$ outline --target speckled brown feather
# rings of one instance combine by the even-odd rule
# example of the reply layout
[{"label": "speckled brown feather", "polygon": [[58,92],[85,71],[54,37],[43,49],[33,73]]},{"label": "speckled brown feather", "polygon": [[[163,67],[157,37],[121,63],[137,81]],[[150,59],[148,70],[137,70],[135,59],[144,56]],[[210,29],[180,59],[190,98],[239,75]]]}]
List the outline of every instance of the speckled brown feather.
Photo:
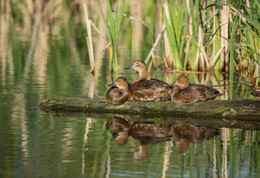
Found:
[{"label": "speckled brown feather", "polygon": [[116,104],[121,105],[119,104],[124,104],[125,102],[129,100],[130,96],[130,93],[128,92],[123,91],[118,88],[114,87],[111,88],[107,91],[106,96],[107,100]]},{"label": "speckled brown feather", "polygon": [[142,80],[135,83],[134,82],[130,90],[132,96],[135,100],[148,101],[161,101],[170,100],[171,98],[171,86],[168,84],[162,81],[156,79],[153,79],[149,80]]},{"label": "speckled brown feather", "polygon": [[[180,90],[175,94],[173,92],[172,97],[172,101],[176,103],[188,103],[206,100],[214,99],[218,96],[219,96],[223,95],[220,93],[215,89],[211,87],[204,85],[194,84],[190,84],[190,87]],[[174,90],[172,91],[176,91],[178,88],[178,86],[174,86]]]}]

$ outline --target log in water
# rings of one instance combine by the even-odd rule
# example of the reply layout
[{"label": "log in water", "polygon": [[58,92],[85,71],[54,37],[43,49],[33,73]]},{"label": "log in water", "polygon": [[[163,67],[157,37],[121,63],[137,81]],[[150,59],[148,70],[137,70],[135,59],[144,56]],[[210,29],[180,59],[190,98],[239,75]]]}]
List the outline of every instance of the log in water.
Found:
[{"label": "log in water", "polygon": [[72,97],[70,98],[45,100],[41,102],[39,106],[43,109],[45,109],[57,112],[72,112],[110,114],[141,115],[151,117],[157,116],[176,117],[188,117],[211,118],[240,119],[248,119],[256,121],[260,120],[260,101],[256,100],[212,100],[194,103],[189,105],[185,104],[176,104],[170,101],[152,102],[130,101],[122,105],[114,105],[107,102],[105,98],[101,97],[88,98],[84,97]]}]

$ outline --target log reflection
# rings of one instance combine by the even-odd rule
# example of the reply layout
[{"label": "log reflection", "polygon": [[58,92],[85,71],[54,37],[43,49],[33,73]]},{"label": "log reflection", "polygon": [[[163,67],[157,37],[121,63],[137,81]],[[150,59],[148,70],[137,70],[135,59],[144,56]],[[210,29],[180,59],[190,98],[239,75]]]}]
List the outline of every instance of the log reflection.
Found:
[{"label": "log reflection", "polygon": [[214,128],[200,127],[192,125],[180,123],[179,122],[170,124],[156,124],[152,122],[140,122],[128,121],[127,119],[119,118],[109,119],[106,125],[107,129],[111,132],[116,143],[122,146],[126,144],[130,135],[139,146],[139,152],[134,152],[133,157],[137,159],[142,159],[146,157],[148,152],[148,145],[153,144],[164,141],[172,141],[173,145],[177,147],[180,153],[186,153],[189,147],[190,143],[196,143],[201,142],[205,140],[210,139],[219,134],[218,129]]}]

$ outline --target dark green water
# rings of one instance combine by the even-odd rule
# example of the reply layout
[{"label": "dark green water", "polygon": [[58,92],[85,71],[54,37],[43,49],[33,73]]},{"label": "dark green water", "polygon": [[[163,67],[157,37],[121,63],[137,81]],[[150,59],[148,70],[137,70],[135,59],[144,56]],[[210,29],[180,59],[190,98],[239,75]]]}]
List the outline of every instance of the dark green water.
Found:
[{"label": "dark green water", "polygon": [[[96,77],[90,76],[85,40],[75,37],[74,47],[71,43],[70,36],[48,36],[47,50],[39,44],[39,49],[34,51],[31,63],[27,61],[29,48],[28,41],[24,42],[14,38],[1,47],[0,58],[0,177],[260,177],[260,143],[258,130],[246,130],[238,128],[234,128],[232,122],[227,125],[233,128],[204,127],[203,121],[192,124],[188,121],[182,122],[177,118],[169,121],[165,118],[132,119],[128,116],[114,116],[100,115],[96,117],[91,117],[86,114],[68,115],[46,113],[38,108],[38,104],[44,99],[74,96],[88,96],[93,86],[93,96],[104,96],[107,89],[106,84],[111,82],[108,66],[108,59],[104,58]],[[235,74],[235,79],[231,89],[228,85],[217,88],[226,94],[221,99],[254,99],[249,93],[250,89],[240,81],[248,81],[247,76]],[[192,82],[201,83],[212,85],[229,84],[226,80],[225,75],[219,74],[212,75],[208,74],[192,74],[188,76]],[[122,49],[123,53],[119,58],[119,73],[124,72],[123,68],[131,64],[128,50]],[[153,77],[169,82],[173,82],[179,73],[164,73],[158,70]],[[133,81],[137,76],[133,71],[124,75],[129,81]]]}]

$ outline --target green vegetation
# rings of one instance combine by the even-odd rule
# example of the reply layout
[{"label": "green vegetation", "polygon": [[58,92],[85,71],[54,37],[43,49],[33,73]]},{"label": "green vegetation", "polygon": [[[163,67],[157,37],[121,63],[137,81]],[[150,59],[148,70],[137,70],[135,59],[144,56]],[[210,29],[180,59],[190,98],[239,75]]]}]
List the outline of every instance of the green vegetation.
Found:
[{"label": "green vegetation", "polygon": [[162,111],[164,107],[164,105],[160,103],[155,103],[153,107],[156,111]]},{"label": "green vegetation", "polygon": [[57,96],[59,95],[55,95],[53,99],[56,101],[61,101],[65,99],[62,97]]},{"label": "green vegetation", "polygon": [[83,103],[83,109],[88,107],[90,103],[90,102],[87,101]]},{"label": "green vegetation", "polygon": [[[118,64],[120,57],[118,47],[125,45],[129,47],[129,58],[133,59],[138,56],[144,59],[148,54],[149,48],[154,47],[153,61],[154,67],[156,67],[155,60],[161,64],[165,63],[166,68],[170,68],[178,70],[205,71],[213,69],[217,71],[229,71],[231,75],[236,70],[246,70],[254,72],[253,78],[259,77],[259,65],[260,57],[259,53],[260,39],[260,3],[257,1],[238,2],[233,0],[227,1],[226,0],[216,1],[211,0],[201,1],[159,0],[155,3],[151,1],[141,2],[137,8],[127,1],[119,1],[99,0],[99,7],[94,7],[92,3],[86,3],[86,7],[89,15],[89,26],[93,26],[92,31],[88,28],[88,35],[92,34],[94,40],[97,36],[104,39],[104,34],[101,26],[98,22],[102,19],[105,28],[104,28],[109,44],[109,61],[111,71],[118,72]],[[1,8],[2,16],[8,22],[13,21],[9,18],[14,18],[13,23],[17,24],[22,27],[30,27],[33,29],[38,26],[40,30],[31,33],[40,35],[43,26],[52,29],[57,29],[58,26],[71,25],[69,20],[71,15],[77,17],[76,21],[81,21],[83,27],[84,21],[84,10],[82,2],[62,2],[48,1],[47,4],[40,3],[39,5],[27,3],[22,3],[14,8],[12,4],[3,4]],[[31,15],[36,22],[37,13],[43,14],[39,24],[31,24]],[[98,56],[97,44],[94,43],[94,55],[93,50],[85,55]],[[160,34],[161,38],[160,45],[154,44],[154,38]],[[142,11],[142,7],[147,10],[142,12],[141,16],[137,13],[133,13],[135,8]],[[100,70],[99,64],[101,60],[96,59],[94,67]],[[33,14],[22,9],[32,9]],[[62,33],[69,33],[60,29],[58,31]],[[87,52],[86,44],[81,44],[86,50]],[[3,26],[9,27],[4,21]],[[63,17],[57,16],[64,13]],[[51,14],[48,18],[45,14]],[[146,46],[142,49],[137,47]],[[29,67],[31,62],[27,61]],[[8,12],[4,9],[10,9]],[[93,64],[90,70],[93,70]]]},{"label": "green vegetation", "polygon": [[[258,76],[260,35],[259,26],[259,2],[252,2],[246,1],[247,5],[236,3],[236,1],[228,1],[228,3],[224,0],[220,4],[210,0],[204,1],[200,1],[160,0],[160,10],[163,18],[159,19],[161,24],[165,23],[166,34],[161,41],[163,46],[164,54],[160,59],[162,62],[166,57],[167,65],[165,66],[179,70],[204,71],[214,69],[218,71],[228,71],[233,74],[234,70],[251,69],[255,71],[254,77]],[[114,20],[111,15],[111,3],[108,6],[108,15],[112,30],[107,30],[108,37],[113,51],[117,48],[114,44],[112,36],[114,35],[116,40],[118,40],[119,30],[113,33],[113,24],[118,19],[116,15]],[[132,38],[131,53],[132,59],[134,53],[133,48],[133,44],[136,40]],[[113,52],[113,58],[116,57],[116,52]],[[109,26],[105,20],[105,26]],[[132,25],[132,29],[135,29],[135,25]],[[102,12],[102,17],[104,20],[104,15]],[[240,57],[235,59],[236,55]],[[116,7],[116,12],[119,10]],[[150,6],[156,8],[155,6]]]},{"label": "green vegetation", "polygon": [[186,38],[185,40],[185,33],[187,32],[188,28],[188,23],[186,23],[183,27],[183,21],[187,13],[184,9],[185,5],[185,1],[184,0],[182,4],[180,0],[177,1],[177,7],[172,3],[168,0],[164,7],[161,2],[161,7],[163,10],[163,18],[165,23],[167,36],[170,49],[170,53],[172,57],[172,61],[174,68],[179,69],[177,70],[182,70],[183,66],[182,63],[184,48],[183,50]]},{"label": "green vegetation", "polygon": [[[117,6],[114,17],[113,16],[113,12],[111,2],[110,0],[107,0],[108,16],[108,21],[107,21],[101,6],[101,1],[99,0],[99,4],[103,22],[104,22],[105,27],[108,39],[109,39],[110,47],[110,69],[114,71],[116,74],[118,71],[117,66],[118,60],[117,62],[118,49],[117,51],[118,43],[118,39],[121,25],[123,18],[123,14],[125,6],[125,0],[123,0],[121,7]],[[113,64],[113,69],[112,67]]]}]

